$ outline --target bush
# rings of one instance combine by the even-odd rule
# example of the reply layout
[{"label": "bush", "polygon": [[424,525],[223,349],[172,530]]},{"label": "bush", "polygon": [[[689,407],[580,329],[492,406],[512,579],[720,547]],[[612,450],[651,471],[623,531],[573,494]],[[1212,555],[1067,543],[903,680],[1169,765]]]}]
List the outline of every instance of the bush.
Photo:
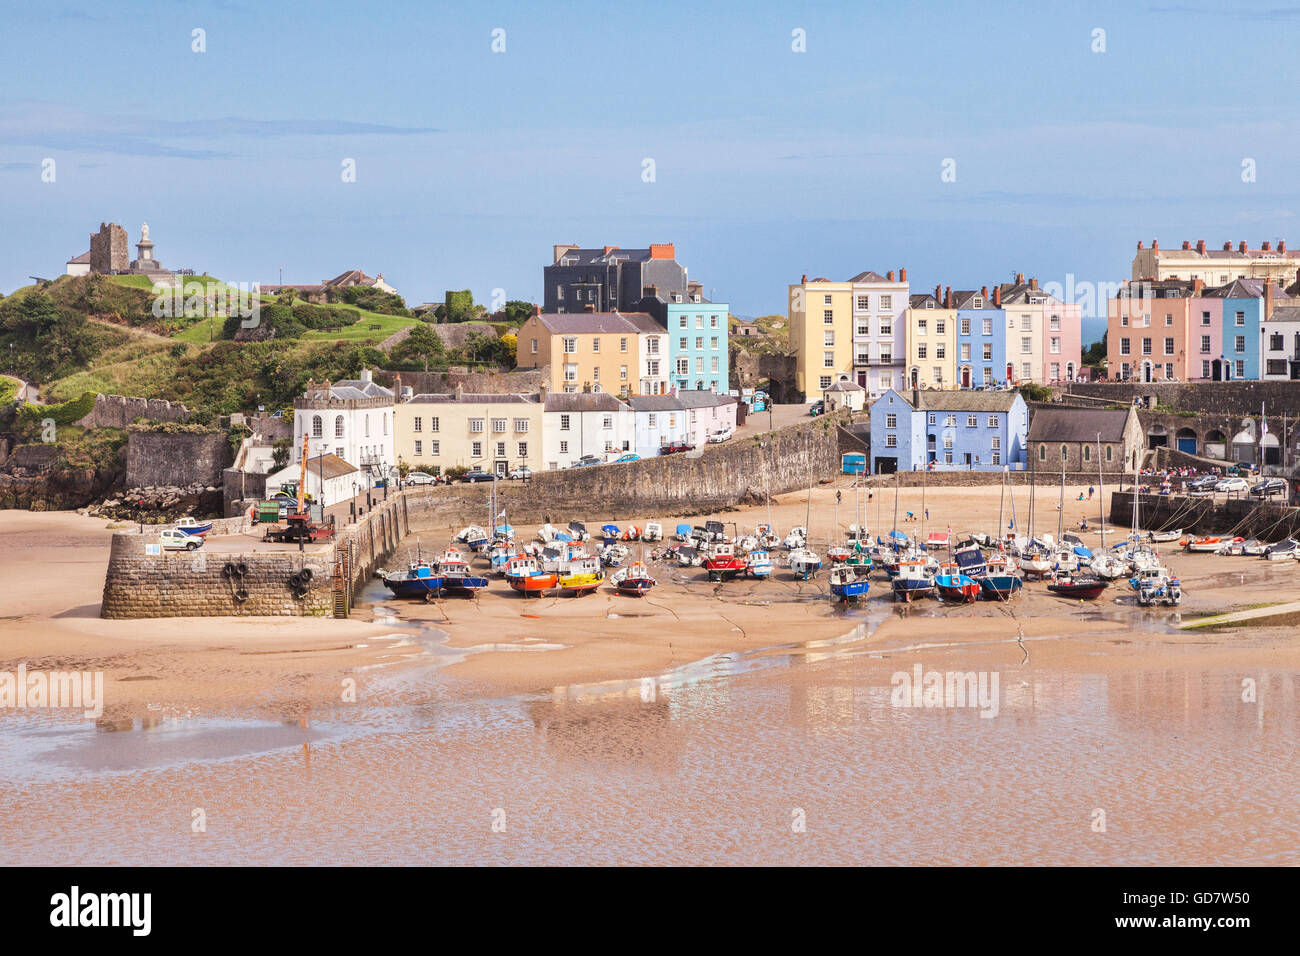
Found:
[{"label": "bush", "polygon": [[452,466],[444,470],[444,474],[452,481],[460,480],[470,470],[465,466],[456,465],[458,466]]},{"label": "bush", "polygon": [[60,404],[40,405],[25,403],[19,414],[19,423],[29,429],[39,429],[43,420],[52,419],[56,425],[63,426],[71,425],[83,418],[93,410],[95,399],[95,393],[86,392],[76,399]]}]

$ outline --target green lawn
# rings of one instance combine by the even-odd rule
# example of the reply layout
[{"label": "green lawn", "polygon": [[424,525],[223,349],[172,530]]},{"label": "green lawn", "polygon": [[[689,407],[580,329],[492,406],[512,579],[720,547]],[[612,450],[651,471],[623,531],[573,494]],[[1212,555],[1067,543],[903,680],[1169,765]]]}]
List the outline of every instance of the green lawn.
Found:
[{"label": "green lawn", "polygon": [[[380,341],[404,328],[418,324],[418,320],[409,317],[388,315],[360,310],[361,318],[357,323],[334,332],[314,330],[306,333],[301,337],[303,341],[362,341],[369,340]],[[372,329],[371,325],[378,325],[379,329]],[[344,308],[357,308],[353,306],[340,306]]]}]

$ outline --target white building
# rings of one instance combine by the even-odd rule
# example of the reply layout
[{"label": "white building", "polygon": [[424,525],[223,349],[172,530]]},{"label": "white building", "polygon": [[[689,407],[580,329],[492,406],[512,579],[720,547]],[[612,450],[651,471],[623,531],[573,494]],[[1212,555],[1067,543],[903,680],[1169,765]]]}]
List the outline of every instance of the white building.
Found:
[{"label": "white building", "polygon": [[67,261],[66,266],[66,274],[70,276],[84,276],[90,274],[90,252],[88,251]]},{"label": "white building", "polygon": [[317,385],[309,382],[303,397],[294,401],[294,458],[300,457],[303,440],[307,437],[311,455],[332,454],[377,478],[386,475],[396,462],[394,443],[394,392],[373,382],[371,371],[363,370],[360,380],[341,380],[332,384]]},{"label": "white building", "polygon": [[623,315],[637,329],[638,345],[638,392],[642,395],[665,395],[669,389],[670,362],[668,332],[653,316],[643,312],[636,312]]},{"label": "white building", "polygon": [[632,451],[635,439],[635,422],[632,408],[608,392],[547,394],[543,419],[543,450],[547,469],[552,470],[570,467],[584,456],[593,456],[602,461],[611,461],[624,454]]},{"label": "white building", "polygon": [[[305,492],[318,504],[322,503],[327,507],[332,504],[350,499],[366,487],[366,475],[359,470],[332,453],[309,458]],[[266,492],[268,496],[276,494],[287,484],[296,487],[300,477],[300,461],[296,461],[283,469],[268,476]]]},{"label": "white building", "polygon": [[689,441],[688,417],[685,406],[674,395],[643,395],[631,397],[628,403],[633,410],[634,422],[634,451],[643,458],[658,456],[661,448],[672,443]]},{"label": "white building", "polygon": [[893,270],[883,276],[873,271],[865,271],[850,279],[851,289],[853,333],[852,377],[873,399],[890,388],[903,387],[906,346],[904,314],[909,302],[909,287],[905,269],[900,269],[898,281]]}]

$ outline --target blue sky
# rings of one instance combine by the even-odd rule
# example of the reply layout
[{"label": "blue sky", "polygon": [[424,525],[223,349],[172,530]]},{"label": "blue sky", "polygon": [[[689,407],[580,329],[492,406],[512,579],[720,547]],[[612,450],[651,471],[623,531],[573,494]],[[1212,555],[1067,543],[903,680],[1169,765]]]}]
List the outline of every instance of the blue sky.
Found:
[{"label": "blue sky", "polygon": [[[134,240],[146,220],[164,266],[193,267],[236,281],[316,281],[354,267],[384,274],[412,303],[441,298],[444,289],[470,287],[484,303],[498,287],[510,298],[538,299],[552,244],[641,246],[667,241],[709,293],[746,315],[785,311],[785,286],[803,273],[834,278],[906,266],[915,289],[979,287],[1022,272],[1051,282],[1125,279],[1136,242],[1300,240],[1294,228],[1297,139],[1292,39],[1300,27],[1300,6],[1162,2],[1071,5],[1048,11],[1035,4],[751,3],[295,4],[291,10],[253,3],[43,4],[5,10],[0,59],[0,292],[58,274],[103,220],[121,222]],[[206,30],[206,53],[191,52],[195,28]],[[40,181],[46,157],[56,160],[56,182]],[[342,162],[356,161],[356,183],[341,182]],[[1256,182],[1241,181],[1245,158],[1255,160]],[[956,182],[941,181],[941,164],[956,162]],[[491,52],[496,28],[505,30],[505,53]],[[796,28],[806,35],[806,53],[791,50]],[[655,160],[655,181],[642,181],[644,159]],[[1105,30],[1105,53],[1092,52],[1097,28]]]}]

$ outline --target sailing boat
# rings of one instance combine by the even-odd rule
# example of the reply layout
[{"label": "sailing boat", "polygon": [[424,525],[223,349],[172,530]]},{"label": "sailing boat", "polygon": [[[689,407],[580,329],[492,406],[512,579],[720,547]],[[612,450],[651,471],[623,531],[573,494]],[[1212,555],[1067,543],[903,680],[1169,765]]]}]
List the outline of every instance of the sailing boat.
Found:
[{"label": "sailing boat", "polygon": [[807,546],[811,538],[808,531],[810,526],[811,510],[811,497],[813,486],[813,476],[810,468],[809,483],[804,531],[804,539],[801,545],[792,550],[789,557],[789,566],[796,576],[805,582],[811,579],[822,566],[821,558]]}]

